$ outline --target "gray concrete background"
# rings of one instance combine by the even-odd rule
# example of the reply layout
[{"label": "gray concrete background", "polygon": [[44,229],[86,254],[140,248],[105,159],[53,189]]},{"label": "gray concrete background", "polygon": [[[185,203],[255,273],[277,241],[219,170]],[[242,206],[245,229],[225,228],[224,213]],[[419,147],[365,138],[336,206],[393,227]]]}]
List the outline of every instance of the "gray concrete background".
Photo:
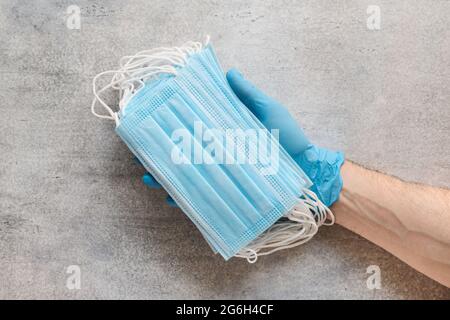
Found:
[{"label": "gray concrete background", "polygon": [[[338,226],[321,230],[315,240],[304,246],[265,257],[253,266],[235,258],[226,263],[219,257],[213,256],[197,231],[181,212],[166,205],[164,191],[150,191],[140,181],[143,169],[134,164],[130,153],[114,134],[112,125],[90,115],[91,79],[95,74],[113,66],[122,55],[162,45],[176,45],[188,40],[199,40],[209,33],[225,68],[235,66],[266,91],[283,102],[301,123],[312,140],[318,144],[343,150],[349,158],[370,167],[410,180],[450,188],[450,116],[449,112],[450,90],[450,1],[427,0],[407,1],[176,1],[1,1],[0,5],[0,97],[0,298],[306,298],[310,299],[339,298],[387,299],[398,298],[450,298],[449,290],[420,274],[373,244]],[[381,31],[371,31],[366,28],[366,8],[370,3],[381,7]],[[382,289],[373,291],[366,289],[366,267],[380,265],[382,273]],[[73,3],[81,8],[81,30],[69,30],[65,24],[65,9]],[[82,274],[81,290],[67,290],[66,285],[66,267],[79,264]]]}]

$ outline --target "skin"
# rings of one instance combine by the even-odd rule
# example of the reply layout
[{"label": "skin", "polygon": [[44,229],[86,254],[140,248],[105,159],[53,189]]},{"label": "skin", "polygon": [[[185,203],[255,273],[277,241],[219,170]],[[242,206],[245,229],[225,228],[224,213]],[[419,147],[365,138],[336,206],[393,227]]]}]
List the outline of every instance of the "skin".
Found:
[{"label": "skin", "polygon": [[406,182],[394,177],[364,168],[348,161],[341,167],[344,185],[340,198],[331,208],[335,214],[337,223],[371,241],[397,257],[424,274],[450,288],[450,190]]},{"label": "skin", "polygon": [[[450,288],[450,190],[405,182],[397,178],[364,168],[348,160],[340,167],[344,185],[339,200],[331,206],[336,218],[337,223],[371,241],[431,278]],[[295,160],[300,158],[310,142],[302,130],[283,105],[266,95],[247,80],[237,70],[233,69],[227,73],[227,79],[235,94],[247,107],[267,128],[280,130],[280,143]],[[148,173],[143,176],[143,182],[151,188],[161,188],[160,184]],[[176,207],[176,203],[168,196],[168,205]]]}]

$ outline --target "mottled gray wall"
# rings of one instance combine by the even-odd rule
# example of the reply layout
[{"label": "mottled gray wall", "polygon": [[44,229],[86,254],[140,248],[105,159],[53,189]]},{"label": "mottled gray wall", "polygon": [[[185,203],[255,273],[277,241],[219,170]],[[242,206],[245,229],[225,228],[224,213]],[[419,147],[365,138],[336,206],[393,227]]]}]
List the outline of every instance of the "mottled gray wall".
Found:
[{"label": "mottled gray wall", "polygon": [[[450,298],[450,292],[363,239],[337,226],[322,230],[316,239],[307,245],[264,258],[254,265],[234,259],[226,263],[219,257],[213,256],[197,231],[179,210],[166,207],[164,192],[147,190],[140,181],[143,169],[134,164],[130,153],[115,135],[111,123],[101,121],[90,114],[91,80],[96,73],[114,66],[122,55],[162,45],[173,45],[210,35],[225,69],[235,66],[267,92],[282,101],[301,123],[312,140],[318,144],[343,150],[349,159],[408,180],[450,187],[449,103],[450,99],[450,1],[427,0],[407,1],[156,1],[1,1],[0,8],[0,215],[0,298]],[[366,288],[366,267],[379,264],[382,272],[382,290],[371,291]],[[66,289],[66,267],[74,264],[81,266],[82,290]],[[68,30],[64,10],[73,3],[81,8],[81,30]],[[381,7],[381,30],[368,31],[366,8],[370,3]]]}]

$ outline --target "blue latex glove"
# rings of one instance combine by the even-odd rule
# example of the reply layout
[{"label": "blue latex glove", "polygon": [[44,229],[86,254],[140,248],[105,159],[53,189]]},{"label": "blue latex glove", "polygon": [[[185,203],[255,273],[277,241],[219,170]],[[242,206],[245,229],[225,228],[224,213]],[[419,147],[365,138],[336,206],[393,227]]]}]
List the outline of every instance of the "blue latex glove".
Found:
[{"label": "blue latex glove", "polygon": [[[261,122],[268,130],[275,129],[279,129],[279,133],[280,143],[291,156],[300,166],[309,177],[314,184],[311,188],[325,205],[329,206],[337,200],[342,187],[342,179],[340,175],[340,168],[344,161],[343,153],[339,152],[335,152],[315,146],[310,142],[298,124],[292,117],[287,109],[271,97],[267,96],[250,82],[243,77],[240,72],[235,69],[231,69],[226,76],[229,84],[237,96],[246,106]],[[146,173],[143,177],[143,182],[148,186],[152,188],[161,188],[161,186],[150,174]],[[167,201],[169,205],[176,206],[174,200],[168,196]]]}]

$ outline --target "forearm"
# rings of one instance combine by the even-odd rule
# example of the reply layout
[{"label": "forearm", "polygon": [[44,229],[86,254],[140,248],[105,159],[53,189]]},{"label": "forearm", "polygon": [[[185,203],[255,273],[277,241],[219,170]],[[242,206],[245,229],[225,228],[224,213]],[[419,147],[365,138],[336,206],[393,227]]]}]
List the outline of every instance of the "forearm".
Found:
[{"label": "forearm", "polygon": [[340,199],[332,208],[336,215],[336,222],[380,246],[423,273],[445,285],[450,287],[450,191],[443,189],[404,182],[396,178],[366,169],[349,161],[343,165],[341,172],[344,184]]}]

